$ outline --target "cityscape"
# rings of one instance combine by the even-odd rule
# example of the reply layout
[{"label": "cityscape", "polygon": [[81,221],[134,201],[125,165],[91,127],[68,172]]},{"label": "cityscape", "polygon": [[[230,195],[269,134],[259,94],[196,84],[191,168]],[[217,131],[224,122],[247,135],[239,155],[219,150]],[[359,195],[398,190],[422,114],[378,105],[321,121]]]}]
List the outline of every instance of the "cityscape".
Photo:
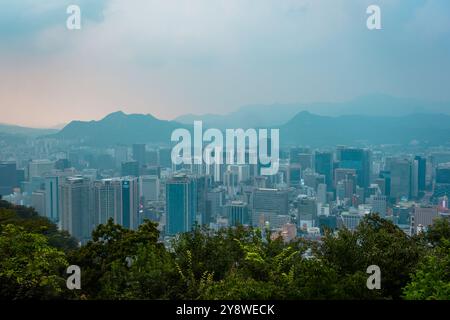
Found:
[{"label": "cityscape", "polygon": [[17,205],[29,206],[83,243],[89,240],[94,229],[110,219],[126,228],[136,229],[146,219],[156,222],[161,233],[161,241],[169,243],[170,238],[180,233],[191,231],[195,225],[206,225],[214,230],[240,225],[268,229],[288,242],[300,237],[319,240],[325,229],[338,230],[343,228],[354,229],[365,214],[376,213],[391,221],[410,236],[427,230],[436,217],[449,217],[448,198],[450,191],[450,148],[444,145],[430,146],[412,145],[401,147],[386,145],[360,147],[339,145],[327,148],[317,148],[306,146],[281,146],[278,172],[273,175],[261,175],[262,164],[173,164],[170,146],[139,143],[128,145],[112,145],[105,147],[94,147],[50,137],[29,138],[18,145],[3,138],[0,171],[0,191],[4,200]]},{"label": "cityscape", "polygon": [[[450,300],[450,14],[450,2],[443,0],[282,0],[134,0],[49,0],[41,1],[18,0],[0,5],[0,302],[19,310],[36,310],[15,304],[43,300],[61,303],[65,311],[84,313],[89,305],[102,313],[108,311],[126,316],[138,306],[167,316],[211,318],[222,316],[264,315],[283,319],[288,311],[338,314],[341,307],[346,317],[355,305],[333,304],[330,300],[362,301],[364,310],[384,310],[372,301]],[[401,310],[431,312],[426,304],[401,306]],[[115,301],[101,307],[88,301]],[[143,301],[129,309],[129,301]],[[44,305],[47,313],[55,305]]]}]

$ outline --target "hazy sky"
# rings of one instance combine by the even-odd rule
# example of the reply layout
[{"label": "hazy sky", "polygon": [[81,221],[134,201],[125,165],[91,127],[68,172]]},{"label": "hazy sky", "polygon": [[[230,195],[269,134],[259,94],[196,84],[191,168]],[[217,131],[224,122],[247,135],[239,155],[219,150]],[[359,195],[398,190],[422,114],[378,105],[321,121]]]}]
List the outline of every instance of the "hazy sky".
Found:
[{"label": "hazy sky", "polygon": [[[74,119],[88,120],[101,118],[107,114],[120,109],[128,113],[149,113],[168,120],[184,113],[225,113],[247,104],[260,104],[324,101],[343,101],[371,93],[383,93],[397,96],[436,100],[450,100],[450,1],[444,0],[110,0],[0,0],[0,122],[42,127],[64,123]],[[82,29],[77,31],[66,30],[66,9],[69,4],[79,4],[82,12]],[[366,26],[366,7],[371,4],[380,5],[382,12],[382,30],[369,31]]]}]

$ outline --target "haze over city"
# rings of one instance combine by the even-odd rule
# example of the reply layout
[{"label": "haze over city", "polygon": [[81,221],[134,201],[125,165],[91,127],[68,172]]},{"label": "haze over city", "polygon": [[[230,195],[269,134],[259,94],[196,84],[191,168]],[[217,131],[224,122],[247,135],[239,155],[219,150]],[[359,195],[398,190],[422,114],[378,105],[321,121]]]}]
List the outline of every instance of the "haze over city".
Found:
[{"label": "haze over city", "polygon": [[[356,1],[268,0],[261,1],[241,0],[215,1],[198,0],[186,1],[83,1],[53,0],[43,3],[29,0],[5,1],[0,2],[0,122],[35,127],[51,127],[75,120],[97,120],[114,111],[150,114],[162,119],[172,119],[183,114],[226,113],[245,105],[323,102],[340,103],[375,93],[433,102],[449,101],[450,57],[450,3],[444,0],[376,1],[382,8],[382,29],[374,32],[366,28],[366,8],[373,0]],[[67,30],[66,25],[68,4],[78,4],[81,9],[82,30]]]}]

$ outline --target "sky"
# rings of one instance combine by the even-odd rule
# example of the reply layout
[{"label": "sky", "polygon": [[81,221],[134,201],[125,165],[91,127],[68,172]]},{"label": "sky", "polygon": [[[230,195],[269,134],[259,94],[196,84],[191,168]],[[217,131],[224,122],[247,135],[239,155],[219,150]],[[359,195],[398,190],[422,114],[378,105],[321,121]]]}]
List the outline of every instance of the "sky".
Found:
[{"label": "sky", "polygon": [[[150,114],[162,119],[171,119],[183,114],[226,113],[245,105],[282,103],[339,102],[374,93],[436,101],[450,101],[450,1],[445,0],[111,0],[0,0],[0,122],[35,127],[49,127],[75,120],[97,120],[114,111]],[[67,7],[72,4],[79,5],[81,10],[81,30],[66,29]],[[373,3],[381,8],[381,30],[368,30],[366,8]]]}]

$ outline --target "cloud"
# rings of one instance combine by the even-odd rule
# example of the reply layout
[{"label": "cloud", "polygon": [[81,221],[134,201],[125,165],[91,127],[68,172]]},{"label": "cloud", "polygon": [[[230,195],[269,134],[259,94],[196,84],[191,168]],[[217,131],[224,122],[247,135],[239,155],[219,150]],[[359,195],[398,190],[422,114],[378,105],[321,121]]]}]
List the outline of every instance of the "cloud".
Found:
[{"label": "cloud", "polygon": [[[448,22],[450,3],[444,0],[377,0],[177,0],[45,1],[19,0],[3,4],[0,19],[0,50],[0,109],[10,106],[25,113],[40,108],[33,120],[37,122],[60,123],[75,118],[92,119],[123,107],[124,111],[151,113],[164,118],[170,118],[182,113],[225,112],[245,104],[281,102],[340,101],[373,92],[382,92],[394,95],[442,99],[450,99],[449,93],[441,87],[449,81],[449,63],[444,57],[448,50]],[[65,29],[65,5],[78,2],[82,11],[82,30],[74,32]],[[366,7],[375,2],[381,6],[383,30],[372,32],[366,29]],[[10,120],[20,119],[20,115],[10,114]]]}]

